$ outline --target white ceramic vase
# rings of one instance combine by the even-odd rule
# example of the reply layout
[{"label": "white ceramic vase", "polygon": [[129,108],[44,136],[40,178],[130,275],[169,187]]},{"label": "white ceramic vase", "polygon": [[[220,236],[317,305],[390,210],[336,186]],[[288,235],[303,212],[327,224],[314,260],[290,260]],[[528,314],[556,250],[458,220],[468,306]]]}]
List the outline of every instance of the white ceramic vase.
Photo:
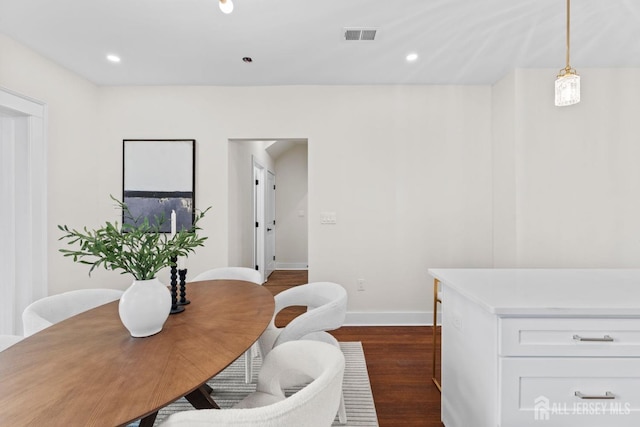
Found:
[{"label": "white ceramic vase", "polygon": [[155,334],[161,331],[163,326],[169,315],[171,308],[171,295],[169,289],[156,278],[148,280],[134,280],[133,284],[124,292],[120,299],[119,306],[119,314],[122,322],[129,331],[132,337],[147,337]]}]

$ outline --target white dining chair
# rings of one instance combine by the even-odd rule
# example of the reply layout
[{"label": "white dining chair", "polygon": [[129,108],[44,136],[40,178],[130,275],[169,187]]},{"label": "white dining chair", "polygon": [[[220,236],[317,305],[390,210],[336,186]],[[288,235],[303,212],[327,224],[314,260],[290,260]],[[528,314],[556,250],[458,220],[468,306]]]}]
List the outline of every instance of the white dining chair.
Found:
[{"label": "white dining chair", "polygon": [[[240,280],[252,282],[262,286],[263,283],[261,273],[254,269],[243,267],[221,267],[208,270],[197,275],[189,281],[222,280]],[[253,377],[253,373],[252,369],[253,359],[257,354],[258,350],[258,346],[254,344],[245,353],[245,381],[247,384],[252,382]]]},{"label": "white dining chair", "polygon": [[20,341],[24,338],[23,336],[13,335],[4,334],[0,334],[0,351],[2,351],[6,349]]},{"label": "white dining chair", "polygon": [[30,336],[52,325],[75,315],[104,304],[120,299],[123,291],[111,289],[80,289],[50,296],[40,299],[27,306],[23,312],[22,316],[24,332],[25,336]]},{"label": "white dining chair", "polygon": [[[274,349],[264,359],[263,364],[258,376],[256,391],[250,394],[231,409],[191,410],[175,413],[169,416],[160,426],[165,427],[237,426],[248,427],[326,427],[332,425],[340,400],[345,364],[344,354],[332,345],[316,341],[300,340],[285,343]],[[297,379],[302,376],[310,382],[289,397],[285,397],[285,390],[296,385]]]},{"label": "white dining chair", "polygon": [[242,280],[252,282],[261,285],[262,283],[262,278],[260,272],[254,269],[243,267],[221,267],[208,270],[197,275],[190,281],[219,280]]},{"label": "white dining chair", "polygon": [[[290,288],[280,293],[275,296],[275,309],[271,322],[258,340],[262,356],[265,357],[271,351],[284,343],[296,340],[315,340],[331,344],[339,349],[339,343],[334,337],[326,332],[340,328],[343,324],[346,316],[347,306],[347,292],[341,285],[331,282],[316,282]],[[307,311],[298,316],[283,327],[276,327],[275,322],[277,314],[285,308],[294,306],[305,306]],[[347,422],[346,409],[344,403],[344,397],[341,398],[338,410],[339,420],[343,425]]]}]

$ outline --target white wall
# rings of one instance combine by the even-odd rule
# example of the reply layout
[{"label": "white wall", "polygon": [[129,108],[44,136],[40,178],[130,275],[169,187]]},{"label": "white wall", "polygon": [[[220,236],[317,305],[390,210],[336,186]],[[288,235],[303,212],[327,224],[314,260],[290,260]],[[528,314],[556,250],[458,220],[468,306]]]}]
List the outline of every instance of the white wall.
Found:
[{"label": "white wall", "polygon": [[[59,234],[57,224],[94,225],[101,219],[99,205],[100,201],[109,199],[99,186],[96,177],[100,162],[101,136],[97,124],[98,90],[96,86],[46,59],[0,33],[0,86],[45,103],[48,108],[48,130],[46,139],[48,162],[47,178],[48,184],[47,214],[48,218],[48,287],[51,294],[73,289],[91,287],[95,284],[94,278],[89,278],[87,268],[62,257],[58,250],[62,246],[57,240]],[[118,287],[116,283],[101,281],[104,287]]]},{"label": "white wall", "polygon": [[[340,98],[323,102],[324,112],[316,116],[318,134],[309,137],[309,200],[310,222],[309,245],[310,280],[334,280],[348,287],[351,311],[374,312],[397,311],[405,312],[424,311],[429,303],[432,283],[426,268],[439,267],[487,266],[491,264],[491,157],[490,126],[491,95],[489,87],[420,86],[421,87],[353,87],[333,89]],[[320,225],[318,214],[323,211],[337,212],[337,225]],[[365,279],[365,292],[355,291],[358,278]]]},{"label": "white wall", "polygon": [[[118,217],[107,195],[121,193],[122,138],[196,138],[198,207],[214,206],[201,225],[210,241],[190,259],[189,268],[194,274],[212,265],[227,265],[237,253],[229,244],[229,139],[263,139],[283,136],[309,140],[309,280],[332,280],[343,284],[349,292],[350,312],[424,314],[429,310],[430,286],[428,267],[548,266],[553,267],[640,267],[640,238],[640,173],[637,167],[640,100],[640,70],[580,70],[583,80],[583,101],[575,107],[557,108],[552,105],[554,70],[517,70],[494,86],[194,87],[96,87],[1,35],[0,85],[49,104],[49,288],[51,293],[88,286],[126,287],[131,279],[111,272],[98,272],[89,280],[86,266],[76,265],[59,255],[56,224],[93,225]],[[323,211],[336,211],[336,225],[321,225],[319,215]],[[365,292],[356,292],[356,279],[365,279]],[[629,89],[622,89],[621,79],[631,81]]]},{"label": "white wall", "polygon": [[253,192],[254,188],[253,175],[253,157],[267,170],[274,171],[274,161],[265,150],[269,142],[261,141],[230,141],[228,156],[229,180],[228,209],[229,220],[228,229],[228,264],[221,264],[219,260],[212,260],[211,268],[229,265],[253,268],[254,223],[253,214]]},{"label": "white wall", "polygon": [[[120,187],[119,164],[122,138],[193,138],[197,140],[197,199],[200,207],[212,205],[213,209],[201,225],[210,240],[189,259],[189,268],[194,274],[214,264],[229,263],[228,172],[228,140],[280,135],[309,138],[309,248],[310,280],[333,280],[344,285],[350,293],[352,311],[421,311],[428,297],[427,266],[489,265],[491,257],[490,87],[258,87],[252,88],[222,87],[110,87],[101,89],[100,120],[102,124],[103,166],[99,171],[105,192],[117,193]],[[319,226],[319,213],[325,210],[337,211],[339,223],[334,226]],[[366,279],[367,291],[355,292],[357,277]]]},{"label": "white wall", "polygon": [[521,116],[516,113],[516,97],[515,72],[511,72],[492,88],[492,172],[493,192],[492,196],[493,224],[493,266],[497,268],[516,266],[518,257],[517,238],[517,223],[516,208],[518,196],[516,181],[516,158],[515,154],[517,138],[516,131],[516,120]]},{"label": "white wall", "polygon": [[[562,108],[554,107],[552,85],[556,75],[553,70],[516,70],[513,82],[515,94],[513,140],[515,182],[515,203],[517,222],[517,259],[514,266],[527,267],[640,267],[640,169],[637,164],[640,157],[640,122],[637,117],[640,110],[640,70],[581,69],[582,99],[578,105]],[[513,204],[504,208],[511,212]],[[511,100],[502,106],[507,108]]]},{"label": "white wall", "polygon": [[[49,223],[50,242],[49,257],[51,294],[82,287],[127,287],[132,278],[101,270],[87,278],[87,267],[62,258],[56,225],[91,226],[119,218],[108,196],[122,194],[122,139],[181,138],[197,139],[196,186],[198,207],[213,206],[201,224],[208,243],[189,258],[189,270],[195,274],[214,265],[227,265],[231,259],[228,242],[230,233],[228,152],[230,139],[267,139],[281,136],[309,140],[309,250],[310,280],[333,280],[345,286],[349,293],[351,312],[426,312],[430,294],[427,267],[491,266],[491,87],[418,86],[274,87],[102,87],[98,88],[6,38],[0,39],[3,56],[0,85],[48,103],[50,112]],[[319,213],[328,210],[337,212],[338,224],[329,226],[319,224]],[[366,292],[356,292],[356,279],[365,278]]]},{"label": "white wall", "polygon": [[288,268],[305,268],[308,263],[308,154],[307,143],[295,143],[275,160],[276,182],[276,254],[277,266]]}]

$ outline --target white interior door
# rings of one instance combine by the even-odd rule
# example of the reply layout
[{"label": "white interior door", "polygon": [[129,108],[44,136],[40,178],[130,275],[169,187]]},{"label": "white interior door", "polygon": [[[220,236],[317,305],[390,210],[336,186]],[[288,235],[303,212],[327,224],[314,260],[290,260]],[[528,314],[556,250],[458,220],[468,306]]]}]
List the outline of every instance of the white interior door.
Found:
[{"label": "white interior door", "polygon": [[265,281],[265,236],[265,199],[264,167],[253,158],[253,177],[254,182],[253,201],[253,219],[254,224],[250,225],[254,228],[254,246],[253,257],[255,269],[261,273],[263,281]]},{"label": "white interior door", "polygon": [[46,108],[43,104],[19,95],[0,89],[0,201],[0,278],[0,333],[13,334],[22,334],[21,314],[25,307],[32,302],[47,295],[46,171],[46,157],[45,130]]},{"label": "white interior door", "polygon": [[275,245],[276,221],[275,218],[275,196],[276,192],[275,175],[271,171],[267,171],[266,197],[265,210],[265,222],[266,226],[265,235],[265,270],[264,275],[265,281],[269,276],[275,269],[276,264]]}]

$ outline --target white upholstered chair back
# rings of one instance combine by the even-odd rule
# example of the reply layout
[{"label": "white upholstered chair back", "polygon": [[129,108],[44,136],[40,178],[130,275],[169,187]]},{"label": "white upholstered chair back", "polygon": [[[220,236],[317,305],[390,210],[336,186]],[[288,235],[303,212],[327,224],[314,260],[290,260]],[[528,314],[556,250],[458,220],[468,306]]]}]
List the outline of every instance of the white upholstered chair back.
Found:
[{"label": "white upholstered chair back", "polygon": [[[286,343],[277,347],[265,357],[258,379],[256,392],[249,395],[232,409],[212,410],[192,410],[175,413],[167,418],[161,427],[199,427],[204,426],[233,427],[327,427],[332,424],[340,401],[345,364],[343,353],[333,346],[321,342],[301,340]],[[292,371],[308,377],[313,380],[291,396],[286,397],[283,389],[292,385],[290,380]]]},{"label": "white upholstered chair back", "polygon": [[[263,357],[271,351],[284,343],[297,340],[314,340],[332,344],[339,349],[339,344],[335,338],[326,332],[340,328],[343,324],[346,317],[347,305],[347,292],[341,285],[331,282],[315,282],[290,288],[276,295],[274,315],[270,323],[259,339],[259,347]],[[285,308],[292,306],[307,306],[307,311],[293,319],[285,327],[279,328],[275,326],[275,320],[278,313]],[[347,421],[346,408],[344,402],[344,397],[341,397],[338,414],[340,422],[344,425]]]},{"label": "white upholstered chair back", "polygon": [[50,296],[38,300],[29,305],[24,311],[22,315],[24,332],[25,336],[30,336],[54,324],[85,311],[93,308],[119,299],[124,291],[109,289],[81,289]]},{"label": "white upholstered chair back", "polygon": [[[221,267],[208,270],[195,276],[191,281],[220,280],[240,280],[247,281],[262,285],[262,277],[259,271],[244,267]],[[252,360],[254,356],[258,351],[257,345],[253,345],[250,349],[245,352],[245,383],[251,383],[253,375],[252,368]]]},{"label": "white upholstered chair back", "polygon": [[189,281],[219,280],[242,280],[251,282],[262,285],[262,280],[260,272],[251,268],[241,267],[222,267],[209,270],[199,274]]},{"label": "white upholstered chair back", "polygon": [[[347,292],[341,285],[330,282],[315,282],[290,288],[276,295],[274,315],[265,332],[259,340],[261,350],[263,355],[267,354],[271,349],[285,342],[301,339],[306,335],[317,332],[338,329],[343,325],[346,316],[347,306]],[[275,327],[275,318],[280,311],[290,306],[307,306],[307,311],[293,319],[289,324],[282,328]]]}]

